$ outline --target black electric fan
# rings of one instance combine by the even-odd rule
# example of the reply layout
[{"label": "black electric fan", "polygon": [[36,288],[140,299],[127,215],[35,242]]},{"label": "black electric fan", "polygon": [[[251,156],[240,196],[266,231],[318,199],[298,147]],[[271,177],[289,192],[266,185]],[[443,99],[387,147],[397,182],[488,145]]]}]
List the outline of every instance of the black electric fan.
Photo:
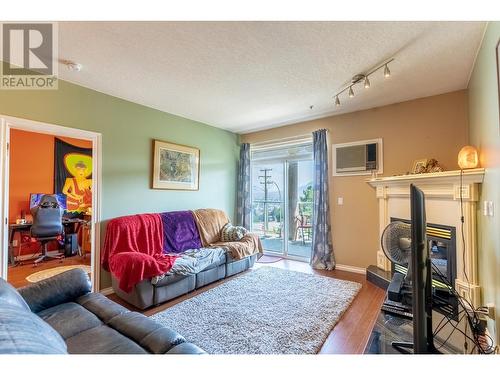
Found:
[{"label": "black electric fan", "polygon": [[408,271],[406,275],[395,273],[388,290],[388,298],[401,298],[402,291],[405,287],[412,286],[407,290],[411,297],[413,324],[413,343],[393,342],[392,346],[402,353],[411,353],[409,349],[413,349],[413,354],[438,353],[433,343],[432,320],[432,285],[431,260],[426,235],[425,197],[422,191],[412,184],[410,188],[411,214],[411,225],[401,222],[393,222],[386,227],[383,233],[381,241],[382,248],[386,256],[394,263],[407,267]]},{"label": "black electric fan", "polygon": [[388,296],[390,300],[400,302],[403,298],[404,290],[403,292],[404,285],[411,285],[411,267],[409,266],[411,262],[411,225],[400,221],[396,221],[390,223],[384,230],[381,239],[381,246],[385,254],[390,261],[401,266],[405,267],[407,270],[406,276],[400,273],[395,273],[388,289]]}]

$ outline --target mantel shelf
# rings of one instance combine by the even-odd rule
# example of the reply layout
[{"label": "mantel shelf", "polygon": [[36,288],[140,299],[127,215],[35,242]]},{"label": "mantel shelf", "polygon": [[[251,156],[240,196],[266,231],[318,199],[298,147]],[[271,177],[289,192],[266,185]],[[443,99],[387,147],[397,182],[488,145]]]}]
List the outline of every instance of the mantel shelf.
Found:
[{"label": "mantel shelf", "polygon": [[[439,184],[448,183],[460,183],[461,170],[454,170],[452,171],[448,171],[432,173],[414,174],[401,175],[385,177],[380,177],[367,180],[367,183],[374,187],[380,186],[399,185],[407,185],[411,183]],[[478,168],[465,170],[464,169],[462,178],[464,184],[481,183],[483,182],[484,174],[484,168]]]}]

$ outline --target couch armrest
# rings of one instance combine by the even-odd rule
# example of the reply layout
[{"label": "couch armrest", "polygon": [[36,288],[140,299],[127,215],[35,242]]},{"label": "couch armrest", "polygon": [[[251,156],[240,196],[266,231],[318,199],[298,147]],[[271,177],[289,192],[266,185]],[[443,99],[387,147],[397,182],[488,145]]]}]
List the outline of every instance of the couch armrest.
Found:
[{"label": "couch armrest", "polygon": [[156,354],[162,354],[167,352],[174,347],[186,342],[186,340],[178,333],[158,323],[152,319],[136,312],[127,312],[110,319],[107,325],[126,336],[151,353]]},{"label": "couch armrest", "polygon": [[73,269],[52,277],[18,289],[19,292],[29,306],[32,312],[37,313],[48,308],[64,303],[73,301],[81,296],[91,292],[91,282],[86,272],[81,269]]},{"label": "couch armrest", "polygon": [[166,353],[167,354],[207,354],[206,352],[194,344],[189,342],[185,342],[175,346]]}]

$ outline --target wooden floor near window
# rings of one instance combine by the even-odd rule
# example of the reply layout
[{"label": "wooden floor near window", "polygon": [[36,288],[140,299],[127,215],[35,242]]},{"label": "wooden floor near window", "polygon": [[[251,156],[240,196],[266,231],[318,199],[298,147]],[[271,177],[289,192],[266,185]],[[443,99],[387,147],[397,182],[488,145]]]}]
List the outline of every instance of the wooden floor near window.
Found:
[{"label": "wooden floor near window", "polygon": [[[275,263],[261,264],[255,264],[254,269],[264,266],[275,267],[309,273],[313,273],[329,277],[346,280],[354,281],[362,284],[362,288],[351,305],[343,315],[328,337],[319,353],[322,354],[358,354],[363,353],[367,342],[385,296],[385,291],[366,280],[365,275],[337,270],[331,271],[313,270],[307,263],[284,259]],[[141,312],[148,316],[152,315],[174,305],[221,284],[229,279],[240,276],[236,275],[230,278],[219,281],[177,298],[162,305],[141,311],[126,303],[114,294],[108,295],[109,298],[119,303],[132,310]]]},{"label": "wooden floor near window", "polygon": [[13,267],[9,266],[7,276],[8,282],[17,288],[30,284],[26,279],[26,277],[36,272],[61,266],[80,265],[90,265],[91,261],[90,255],[88,255],[84,258],[77,255],[72,257],[64,258],[61,262],[57,260],[51,260],[42,262],[36,267],[33,266],[33,261],[36,257],[31,261],[25,260],[22,265],[18,265]]}]

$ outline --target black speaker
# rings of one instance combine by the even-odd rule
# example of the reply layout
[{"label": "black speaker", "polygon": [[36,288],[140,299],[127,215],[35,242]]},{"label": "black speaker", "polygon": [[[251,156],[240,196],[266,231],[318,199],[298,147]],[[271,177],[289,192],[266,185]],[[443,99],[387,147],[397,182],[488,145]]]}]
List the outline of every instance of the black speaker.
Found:
[{"label": "black speaker", "polygon": [[73,234],[66,234],[65,237],[65,257],[70,257],[76,255],[78,252],[78,241],[77,234],[75,233]]}]

